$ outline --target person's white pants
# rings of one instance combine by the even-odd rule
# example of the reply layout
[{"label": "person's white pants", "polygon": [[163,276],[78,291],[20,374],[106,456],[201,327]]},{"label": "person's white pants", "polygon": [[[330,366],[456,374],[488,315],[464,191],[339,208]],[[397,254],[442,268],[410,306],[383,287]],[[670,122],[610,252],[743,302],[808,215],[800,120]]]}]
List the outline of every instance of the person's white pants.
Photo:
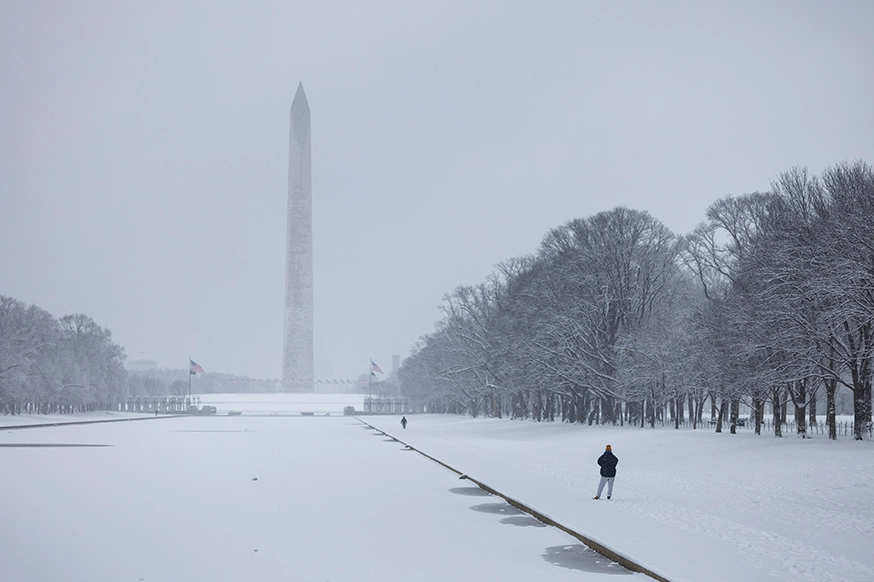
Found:
[{"label": "person's white pants", "polygon": [[606,477],[602,476],[600,480],[596,496],[600,497],[606,483],[608,485],[608,489],[607,493],[608,497],[612,496],[613,485],[615,477]]}]

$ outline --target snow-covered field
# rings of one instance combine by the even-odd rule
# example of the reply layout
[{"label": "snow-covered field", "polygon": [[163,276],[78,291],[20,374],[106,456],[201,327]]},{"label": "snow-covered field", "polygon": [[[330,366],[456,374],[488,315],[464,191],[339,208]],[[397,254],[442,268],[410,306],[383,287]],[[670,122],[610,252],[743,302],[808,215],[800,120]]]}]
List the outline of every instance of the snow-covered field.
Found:
[{"label": "snow-covered field", "polygon": [[[379,434],[350,417],[245,416],[151,417],[140,421],[0,430],[0,581],[171,581],[462,580],[596,580],[620,569],[584,552],[568,535],[511,512],[500,500],[483,496],[455,474]],[[596,574],[557,566],[542,555],[572,565],[577,561]],[[19,417],[2,417],[2,421],[21,423]]]},{"label": "snow-covered field", "polygon": [[[596,580],[623,574],[645,580],[588,553],[569,535],[512,511],[500,498],[487,496],[454,473],[351,418],[333,414],[315,417],[251,412],[269,409],[251,396],[248,411],[239,416],[185,417],[0,431],[0,581],[84,580],[91,581],[246,580]],[[690,430],[620,428],[417,415],[403,431],[398,416],[364,416],[367,422],[674,581],[788,580],[836,582],[874,579],[873,444],[867,441],[757,437],[748,430],[736,435]],[[613,501],[592,501],[598,478],[595,460],[609,441],[620,460]],[[0,426],[23,424],[21,417],[0,417]],[[240,397],[228,408],[243,409]]]},{"label": "snow-covered field", "polygon": [[[781,438],[744,431],[736,435],[706,431],[588,426],[435,416],[412,417],[406,431],[389,418],[376,418],[374,424],[400,436],[402,440],[547,515],[558,522],[609,547],[673,581],[797,581],[838,582],[874,580],[874,443],[869,441]],[[613,501],[592,501],[598,479],[597,457],[608,442],[620,460]]]}]

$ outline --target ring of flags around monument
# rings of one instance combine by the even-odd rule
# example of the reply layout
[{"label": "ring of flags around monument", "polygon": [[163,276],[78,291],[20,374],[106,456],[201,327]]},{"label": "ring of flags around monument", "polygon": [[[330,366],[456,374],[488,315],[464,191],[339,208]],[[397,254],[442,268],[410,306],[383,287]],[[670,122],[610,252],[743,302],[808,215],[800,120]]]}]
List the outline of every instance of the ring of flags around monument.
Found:
[{"label": "ring of flags around monument", "polygon": [[[316,379],[315,384],[348,385],[356,385],[369,383],[364,380],[340,379]],[[271,383],[283,383],[283,379],[261,379],[235,378],[231,382],[248,382]],[[190,359],[190,363],[189,367],[190,375],[194,375],[198,373],[203,374],[205,370],[198,364]],[[384,375],[382,369],[372,360],[370,360],[370,376],[373,377],[378,373]]]}]

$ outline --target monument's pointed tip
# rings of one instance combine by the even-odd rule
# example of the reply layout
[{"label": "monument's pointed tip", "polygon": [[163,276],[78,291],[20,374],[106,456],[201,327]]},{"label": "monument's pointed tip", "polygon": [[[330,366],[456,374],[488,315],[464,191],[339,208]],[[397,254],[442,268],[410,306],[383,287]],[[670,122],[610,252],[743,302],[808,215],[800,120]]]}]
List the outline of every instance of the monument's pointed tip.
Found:
[{"label": "monument's pointed tip", "polygon": [[302,82],[299,83],[292,105],[292,109],[298,108],[298,107],[302,108],[306,107],[308,110],[308,105]]}]

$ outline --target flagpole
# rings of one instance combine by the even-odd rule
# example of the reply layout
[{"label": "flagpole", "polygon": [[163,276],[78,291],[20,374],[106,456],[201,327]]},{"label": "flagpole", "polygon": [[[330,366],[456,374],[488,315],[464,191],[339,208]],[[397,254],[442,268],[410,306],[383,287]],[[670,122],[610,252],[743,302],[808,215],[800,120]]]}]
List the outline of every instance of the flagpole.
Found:
[{"label": "flagpole", "polygon": [[[369,381],[369,397],[372,402],[372,378],[374,374],[372,367],[372,358],[369,362],[369,375],[368,373]],[[372,407],[372,403],[371,401],[371,405]]]},{"label": "flagpole", "polygon": [[191,364],[192,360],[189,356],[188,377],[188,401],[186,404],[186,413],[187,411],[187,407],[190,406],[191,396],[191,377],[192,375]]}]

